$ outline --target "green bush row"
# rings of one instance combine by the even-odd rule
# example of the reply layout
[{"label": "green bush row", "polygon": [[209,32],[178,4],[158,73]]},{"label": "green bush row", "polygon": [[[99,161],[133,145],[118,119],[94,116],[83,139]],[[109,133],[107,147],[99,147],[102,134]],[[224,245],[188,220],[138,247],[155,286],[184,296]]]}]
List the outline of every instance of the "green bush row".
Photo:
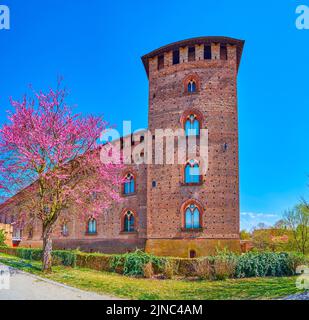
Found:
[{"label": "green bush row", "polygon": [[147,263],[151,263],[156,273],[162,272],[164,265],[165,258],[157,257],[146,253],[140,250],[136,250],[135,252],[131,253],[115,255],[111,255],[95,253],[84,253],[80,252],[76,253],[76,265],[80,267],[89,268],[101,271],[107,271],[114,272],[130,276],[142,276],[144,272],[144,267]]},{"label": "green bush row", "polygon": [[156,257],[139,250],[135,252],[119,255],[90,254],[82,253],[77,254],[77,265],[83,267],[99,270],[115,272],[129,276],[144,276],[157,274],[162,274],[166,278],[171,278],[175,276],[196,277],[213,280],[215,279],[261,277],[274,276],[278,277],[294,275],[297,266],[308,263],[306,257],[300,254],[286,253],[274,253],[270,252],[258,253],[247,253],[242,255],[226,252],[219,253],[215,256],[211,256],[197,259],[189,259]]},{"label": "green bush row", "polygon": [[[94,253],[86,253],[75,251],[64,251],[56,250],[52,252],[54,264],[75,267],[75,266],[103,271],[115,272],[129,276],[140,276],[151,277],[155,274],[161,274],[166,278],[171,278],[175,276],[196,277],[213,280],[214,279],[239,278],[260,277],[272,276],[277,277],[294,275],[297,266],[301,265],[308,264],[308,259],[301,254],[289,253],[257,252],[251,252],[241,255],[237,255],[226,251],[218,252],[216,256],[212,256],[196,259],[188,259],[157,257],[138,250],[132,253],[113,255]],[[14,248],[0,247],[0,251],[12,255],[14,255],[26,260],[41,260],[42,256],[42,249]]]},{"label": "green bush row", "polygon": [[161,257],[157,257],[139,250],[134,251],[136,252],[119,255],[113,255],[110,261],[110,266],[111,270],[115,272],[120,269],[123,270],[123,275],[134,276],[140,276],[144,275],[144,267],[149,263],[151,263],[155,273],[159,273],[163,271],[165,263],[166,263],[166,259]]},{"label": "green bush row", "polygon": [[297,266],[308,263],[307,259],[303,254],[289,253],[260,252],[258,253],[250,252],[245,254],[238,257],[236,266],[235,271],[235,277],[239,278],[250,277],[261,277],[274,276],[272,277],[289,276],[294,275]]},{"label": "green bush row", "polygon": [[[6,253],[7,254],[16,256],[22,259],[27,260],[39,261],[42,259],[42,255],[43,253],[42,249],[19,248],[0,247],[0,252]],[[56,250],[52,252],[53,262],[54,265],[62,265],[66,266],[75,267],[76,265],[76,255],[74,251],[73,251]]]}]

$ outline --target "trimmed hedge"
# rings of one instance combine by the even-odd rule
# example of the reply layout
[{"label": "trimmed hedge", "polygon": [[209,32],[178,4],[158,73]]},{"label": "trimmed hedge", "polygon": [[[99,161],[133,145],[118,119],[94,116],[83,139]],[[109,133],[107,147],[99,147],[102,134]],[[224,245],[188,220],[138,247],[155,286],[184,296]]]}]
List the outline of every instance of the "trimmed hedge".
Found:
[{"label": "trimmed hedge", "polygon": [[135,252],[121,255],[114,255],[110,262],[110,266],[111,270],[115,272],[118,270],[123,270],[122,273],[129,276],[144,276],[144,268],[146,264],[151,263],[153,267],[155,273],[159,273],[163,271],[164,265],[166,259],[148,254],[140,250],[136,250]]},{"label": "trimmed hedge", "polygon": [[[94,253],[87,253],[77,252],[76,255],[76,265],[79,267],[84,268],[88,268],[100,271],[112,271],[111,266],[111,262],[112,256],[110,255]],[[123,269],[118,268],[117,273],[123,273]]]},{"label": "trimmed hedge", "polygon": [[[308,259],[304,255],[292,253],[255,252],[251,252],[241,255],[225,252],[212,256],[196,259],[190,259],[158,257],[151,255],[139,250],[135,252],[119,255],[111,255],[95,253],[86,253],[75,251],[66,251],[56,250],[52,252],[54,265],[61,265],[73,267],[77,266],[101,271],[115,272],[129,276],[145,276],[145,266],[147,265],[148,273],[161,274],[166,278],[171,278],[174,276],[197,277],[212,280],[217,279],[260,277],[274,276],[272,277],[290,276],[294,275],[297,266],[308,263]],[[0,252],[19,257],[26,260],[41,260],[42,256],[42,249],[16,248],[0,247]]]},{"label": "trimmed hedge", "polygon": [[[7,253],[5,254],[16,256],[22,259],[29,260],[39,261],[42,259],[42,255],[43,253],[42,249],[19,248],[1,247],[0,248],[0,252]],[[75,267],[76,265],[76,255],[74,251],[72,251],[56,250],[52,252],[53,262],[54,265],[62,265],[66,266]]]}]

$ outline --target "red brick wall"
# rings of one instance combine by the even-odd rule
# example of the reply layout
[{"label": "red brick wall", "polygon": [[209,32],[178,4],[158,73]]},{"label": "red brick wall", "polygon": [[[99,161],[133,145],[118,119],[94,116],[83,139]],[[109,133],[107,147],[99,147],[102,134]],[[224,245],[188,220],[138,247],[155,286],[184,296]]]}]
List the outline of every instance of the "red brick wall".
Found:
[{"label": "red brick wall", "polygon": [[[55,228],[53,234],[54,247],[59,249],[63,248],[70,249],[79,248],[86,251],[96,251],[112,253],[131,251],[137,248],[144,249],[146,237],[146,197],[147,177],[145,165],[130,165],[123,171],[123,175],[129,171],[134,173],[136,178],[136,193],[129,196],[123,196],[121,203],[116,203],[110,208],[97,217],[97,234],[93,235],[86,234],[87,228],[87,221],[77,216],[72,214],[71,219],[67,221],[68,229],[68,236],[62,236],[62,226],[64,221],[61,216]],[[22,234],[22,239],[20,246],[33,248],[42,246],[42,226],[40,221],[36,220],[32,225],[25,225]],[[19,208],[22,204],[16,199],[8,205],[0,209],[0,221],[13,222],[15,215],[15,221],[18,214]],[[133,211],[135,215],[135,226],[136,232],[130,234],[123,232],[123,213],[125,209]],[[33,229],[32,235],[30,236],[29,228]],[[119,185],[119,192],[122,193],[122,187]],[[65,217],[70,217],[70,214],[66,214]]]},{"label": "red brick wall", "polygon": [[[86,230],[87,222],[76,218],[72,219],[68,224],[69,230],[69,235],[65,237],[61,234],[61,223],[59,223],[57,228],[54,233],[54,243],[59,248],[74,248],[78,247],[87,251],[97,251],[113,253],[114,252],[124,252],[128,250],[133,250],[137,247],[143,249],[146,237],[146,180],[147,178],[145,165],[131,165],[126,168],[123,173],[131,172],[135,174],[136,180],[136,194],[128,196],[123,196],[120,203],[116,203],[97,218],[97,235],[87,235]],[[135,216],[135,228],[136,232],[132,233],[127,233],[123,232],[123,214],[125,210],[129,210],[133,212]],[[123,189],[119,186],[119,193]]]},{"label": "red brick wall", "polygon": [[[181,127],[180,119],[185,111],[192,109],[198,109],[203,115],[203,128],[209,128],[209,170],[203,178],[203,185],[194,187],[182,186],[183,166],[179,165],[151,165],[148,169],[148,191],[147,195],[148,215],[148,238],[159,239],[201,238],[218,239],[239,239],[239,187],[238,164],[238,134],[237,111],[237,59],[235,46],[228,46],[228,60],[203,60],[181,63],[177,65],[170,65],[159,71],[156,66],[157,57],[150,59],[149,64],[149,128],[152,132],[157,128],[169,128],[176,129]],[[180,208],[185,201],[192,198],[199,201],[204,209],[202,220],[203,231],[198,232],[185,232],[181,230],[183,218]],[[185,93],[184,79],[191,75],[199,77],[199,93],[189,95]],[[153,189],[151,185],[153,180],[157,181],[157,187]],[[226,142],[228,146],[227,152],[223,152],[223,147]],[[182,48],[184,58],[187,48]],[[197,45],[196,52],[200,49]],[[169,53],[164,54],[168,57]]]},{"label": "red brick wall", "polygon": [[[157,56],[147,58],[146,70],[149,76],[149,129],[153,135],[156,129],[174,129],[181,128],[183,115],[194,109],[201,119],[202,128],[209,130],[209,170],[202,178],[202,184],[198,186],[183,186],[183,175],[184,165],[129,165],[124,172],[132,171],[136,177],[136,194],[123,198],[122,202],[114,205],[97,219],[97,235],[86,235],[86,222],[74,217],[68,222],[69,234],[65,238],[61,233],[61,219],[54,231],[55,247],[68,249],[79,247],[85,251],[123,252],[137,248],[144,248],[146,239],[149,239],[146,249],[157,254],[187,256],[187,250],[195,249],[198,255],[206,255],[213,251],[217,244],[227,243],[232,248],[239,249],[239,189],[238,144],[237,85],[237,73],[240,56],[239,44],[227,47],[228,60],[220,60],[220,45],[217,40],[212,46],[212,60],[203,60],[203,45],[196,43],[196,61],[188,62],[187,55],[188,47],[180,43],[178,47],[180,51],[180,64],[172,66],[172,51],[159,52],[165,56],[164,68],[158,71],[157,64]],[[183,204],[190,199],[195,199],[201,208],[202,216],[202,229],[194,232],[183,231],[184,216],[182,210]],[[136,227],[137,232],[130,234],[123,232],[122,215],[125,208],[135,213]],[[22,245],[41,246],[41,230],[40,223],[36,222],[32,238],[27,237],[27,230],[24,230]],[[19,204],[17,200],[8,206],[0,206],[0,219],[7,211],[11,215],[18,211]],[[187,94],[186,89],[186,82],[192,75],[196,79],[198,92],[194,94]],[[151,186],[154,180],[158,186]],[[227,143],[227,151],[222,147]],[[175,159],[177,154],[175,149]]]}]

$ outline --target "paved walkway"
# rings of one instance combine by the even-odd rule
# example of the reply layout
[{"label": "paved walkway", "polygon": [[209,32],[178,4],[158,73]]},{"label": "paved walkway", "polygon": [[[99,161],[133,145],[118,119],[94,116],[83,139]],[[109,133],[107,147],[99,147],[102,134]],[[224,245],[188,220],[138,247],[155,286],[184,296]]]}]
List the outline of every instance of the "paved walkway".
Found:
[{"label": "paved walkway", "polygon": [[305,292],[305,293],[293,295],[287,297],[281,300],[309,300],[309,292]]},{"label": "paved walkway", "polygon": [[[99,295],[95,293],[88,292],[73,288],[62,284],[29,274],[13,268],[9,268],[10,277],[9,281],[10,289],[3,289],[6,284],[0,282],[0,300],[118,300],[117,298],[105,295]],[[8,268],[0,263],[0,271]]]}]

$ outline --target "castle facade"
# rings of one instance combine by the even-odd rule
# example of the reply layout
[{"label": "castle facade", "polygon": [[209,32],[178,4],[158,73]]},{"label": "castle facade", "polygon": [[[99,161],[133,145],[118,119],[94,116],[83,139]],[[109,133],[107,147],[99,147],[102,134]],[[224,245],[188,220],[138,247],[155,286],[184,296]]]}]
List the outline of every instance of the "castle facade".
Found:
[{"label": "castle facade", "polygon": [[[55,248],[64,249],[80,248],[80,250],[110,253],[122,253],[139,248],[156,255],[187,257],[197,257],[211,254],[219,247],[236,251],[240,251],[239,226],[239,172],[238,147],[237,75],[245,41],[224,37],[200,37],[177,42],[160,48],[142,57],[143,62],[149,81],[149,115],[148,119],[149,131],[153,133],[158,129],[184,129],[186,137],[193,136],[199,141],[201,129],[208,129],[208,172],[202,172],[199,158],[187,158],[182,164],[134,164],[126,165],[123,171],[124,183],[119,188],[123,201],[116,203],[97,219],[90,218],[84,222],[77,219],[60,221],[54,231],[53,242]],[[41,226],[35,223],[29,230],[14,230],[15,242],[23,246],[37,247],[41,245]],[[17,200],[0,206],[0,223],[14,223],[14,207],[19,205]],[[133,138],[135,144],[142,143],[145,137],[141,135],[138,142]],[[155,143],[152,147],[155,153]]]}]

